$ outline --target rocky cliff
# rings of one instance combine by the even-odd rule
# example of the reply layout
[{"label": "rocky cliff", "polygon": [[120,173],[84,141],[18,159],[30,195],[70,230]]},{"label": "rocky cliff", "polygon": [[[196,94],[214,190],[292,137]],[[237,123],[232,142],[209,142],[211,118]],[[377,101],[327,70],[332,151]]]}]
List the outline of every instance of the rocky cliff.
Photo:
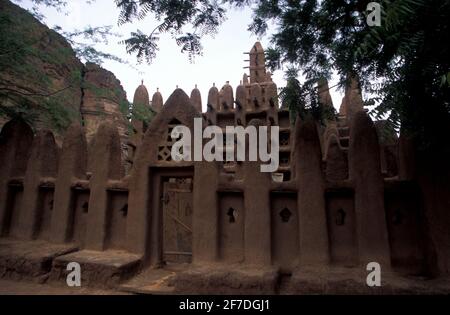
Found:
[{"label": "rocky cliff", "polygon": [[83,87],[83,96],[80,110],[84,123],[88,140],[92,139],[101,122],[108,121],[114,122],[119,131],[120,136],[123,138],[127,135],[127,124],[123,114],[128,105],[125,92],[119,80],[115,77],[113,73],[104,69],[97,65],[92,63],[88,63],[84,66]]},{"label": "rocky cliff", "polygon": [[126,94],[119,80],[110,72],[94,64],[88,63],[84,65],[77,57],[73,49],[64,37],[41,23],[25,10],[6,0],[0,0],[0,128],[9,117],[19,115],[27,120],[37,129],[48,128],[54,131],[57,136],[63,133],[70,123],[77,120],[82,121],[86,128],[88,140],[92,138],[100,121],[110,120],[116,124],[122,138],[126,137],[127,121],[120,109],[127,109]]}]

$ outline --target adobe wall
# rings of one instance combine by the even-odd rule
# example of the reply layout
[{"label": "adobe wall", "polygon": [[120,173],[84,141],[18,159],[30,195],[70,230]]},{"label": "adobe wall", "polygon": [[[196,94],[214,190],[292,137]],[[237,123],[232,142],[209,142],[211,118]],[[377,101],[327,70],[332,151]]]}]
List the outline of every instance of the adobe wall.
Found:
[{"label": "adobe wall", "polygon": [[[402,138],[397,163],[400,176],[386,177],[382,172],[379,140],[373,122],[364,111],[354,112],[348,136],[340,130],[321,132],[314,121],[297,119],[295,126],[290,125],[288,112],[269,105],[265,111],[236,106],[212,107],[205,113],[200,113],[185,93],[178,88],[169,98],[149,126],[137,150],[130,175],[124,177],[119,134],[116,127],[110,123],[102,124],[94,137],[92,150],[88,152],[84,129],[75,123],[67,130],[61,149],[57,147],[50,132],[44,131],[35,135],[25,123],[13,121],[4,126],[0,134],[1,170],[0,190],[0,225],[3,237],[25,239],[43,239],[56,244],[75,243],[79,248],[103,252],[112,248],[141,256],[146,266],[162,266],[161,205],[162,182],[169,177],[193,177],[192,265],[232,266],[237,265],[280,269],[287,273],[302,267],[359,266],[375,260],[385,267],[407,273],[429,273],[432,269],[444,274],[448,273],[448,213],[447,182],[430,177],[422,168],[416,181],[414,167],[408,164],[408,146]],[[220,125],[239,124],[280,125],[280,141],[284,159],[277,172],[283,176],[260,172],[260,162],[242,162],[226,165],[221,162],[174,162],[167,153],[173,143],[168,139],[171,129],[178,124],[187,125],[192,131],[194,117],[203,117],[204,127],[209,120],[215,120]],[[242,87],[236,97],[244,102]],[[93,162],[87,172],[87,159]]]},{"label": "adobe wall", "polygon": [[1,131],[0,138],[0,231],[0,235],[4,236],[9,233],[11,226],[15,226],[21,210],[21,205],[23,194],[23,178],[25,174],[30,153],[30,149],[33,139],[33,132],[27,124],[21,121],[13,120],[4,125]]},{"label": "adobe wall", "polygon": [[154,264],[159,264],[160,256],[156,249],[161,242],[159,234],[156,230],[159,225],[157,220],[160,220],[159,207],[159,197],[160,191],[152,190],[158,175],[156,171],[158,167],[163,168],[170,167],[179,169],[192,166],[192,162],[173,163],[170,158],[169,125],[173,127],[174,119],[177,124],[182,124],[193,130],[193,117],[201,117],[199,112],[192,105],[188,97],[181,89],[177,89],[168,99],[163,108],[152,121],[145,134],[141,145],[137,150],[136,156],[130,176],[129,185],[129,216],[127,222],[127,247],[131,252],[144,255],[147,261]]}]

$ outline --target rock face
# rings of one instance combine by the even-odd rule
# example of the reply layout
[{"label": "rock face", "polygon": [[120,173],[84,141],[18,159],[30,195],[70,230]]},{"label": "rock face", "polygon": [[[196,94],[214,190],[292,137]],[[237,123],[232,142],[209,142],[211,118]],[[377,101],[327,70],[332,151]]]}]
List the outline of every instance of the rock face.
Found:
[{"label": "rock face", "polygon": [[[92,138],[98,127],[99,122],[110,121],[118,127],[121,138],[125,137],[127,129],[126,119],[120,110],[121,104],[126,106],[126,95],[119,81],[112,73],[92,63],[83,64],[77,57],[73,49],[64,37],[41,23],[25,10],[5,0],[1,0],[0,5],[0,30],[5,46],[0,47],[0,109],[0,129],[8,119],[4,114],[7,109],[24,112],[27,120],[31,122],[36,129],[50,129],[54,132],[58,143],[66,128],[74,121],[83,121],[86,128],[88,141]],[[6,48],[18,44],[25,53],[18,53],[10,56],[1,53]]]},{"label": "rock face", "polygon": [[83,89],[84,93],[81,106],[81,113],[83,118],[86,131],[86,135],[88,142],[92,139],[101,123],[107,121],[114,123],[118,129],[121,138],[125,138],[127,133],[127,125],[124,116],[120,110],[120,106],[126,106],[126,94],[119,80],[110,72],[93,63],[86,63],[84,72]]},{"label": "rock face", "polygon": [[[2,105],[11,106],[27,106],[27,113],[35,112],[39,114],[35,122],[36,127],[54,125],[58,128],[60,122],[54,121],[46,114],[51,111],[57,111],[56,104],[60,103],[74,119],[80,119],[80,107],[82,94],[81,81],[83,65],[77,58],[72,48],[62,36],[42,24],[26,11],[8,1],[1,0],[0,4],[1,32],[6,48],[2,44],[1,51],[17,44],[23,53],[17,52],[10,55],[4,54],[0,57],[0,90],[2,98]],[[50,98],[42,97],[51,93],[56,93]]]}]

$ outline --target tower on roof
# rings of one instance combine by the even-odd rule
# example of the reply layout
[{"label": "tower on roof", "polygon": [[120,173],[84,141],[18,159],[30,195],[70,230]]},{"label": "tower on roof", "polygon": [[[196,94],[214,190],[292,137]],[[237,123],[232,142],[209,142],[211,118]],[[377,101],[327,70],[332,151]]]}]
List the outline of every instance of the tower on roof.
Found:
[{"label": "tower on roof", "polygon": [[137,104],[149,106],[150,104],[149,98],[149,94],[147,89],[145,85],[143,84],[143,80],[141,80],[141,85],[139,85],[135,92],[133,100],[133,104]]},{"label": "tower on roof", "polygon": [[162,95],[159,91],[159,88],[157,88],[157,91],[153,94],[152,101],[152,105],[151,105],[153,109],[157,112],[161,111],[161,110],[163,106],[163,99]]},{"label": "tower on roof", "polygon": [[249,53],[249,60],[250,64],[248,68],[250,73],[250,83],[261,83],[267,81],[266,67],[265,62],[265,55],[264,50],[260,42],[258,40],[253,46]]}]

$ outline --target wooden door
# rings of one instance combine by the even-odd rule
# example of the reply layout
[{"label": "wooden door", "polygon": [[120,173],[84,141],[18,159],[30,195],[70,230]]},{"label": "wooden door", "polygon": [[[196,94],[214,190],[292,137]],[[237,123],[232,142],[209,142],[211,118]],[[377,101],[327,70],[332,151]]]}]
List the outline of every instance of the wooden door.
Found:
[{"label": "wooden door", "polygon": [[163,261],[166,263],[190,263],[192,259],[192,178],[171,178],[169,181],[164,183],[163,192]]}]

